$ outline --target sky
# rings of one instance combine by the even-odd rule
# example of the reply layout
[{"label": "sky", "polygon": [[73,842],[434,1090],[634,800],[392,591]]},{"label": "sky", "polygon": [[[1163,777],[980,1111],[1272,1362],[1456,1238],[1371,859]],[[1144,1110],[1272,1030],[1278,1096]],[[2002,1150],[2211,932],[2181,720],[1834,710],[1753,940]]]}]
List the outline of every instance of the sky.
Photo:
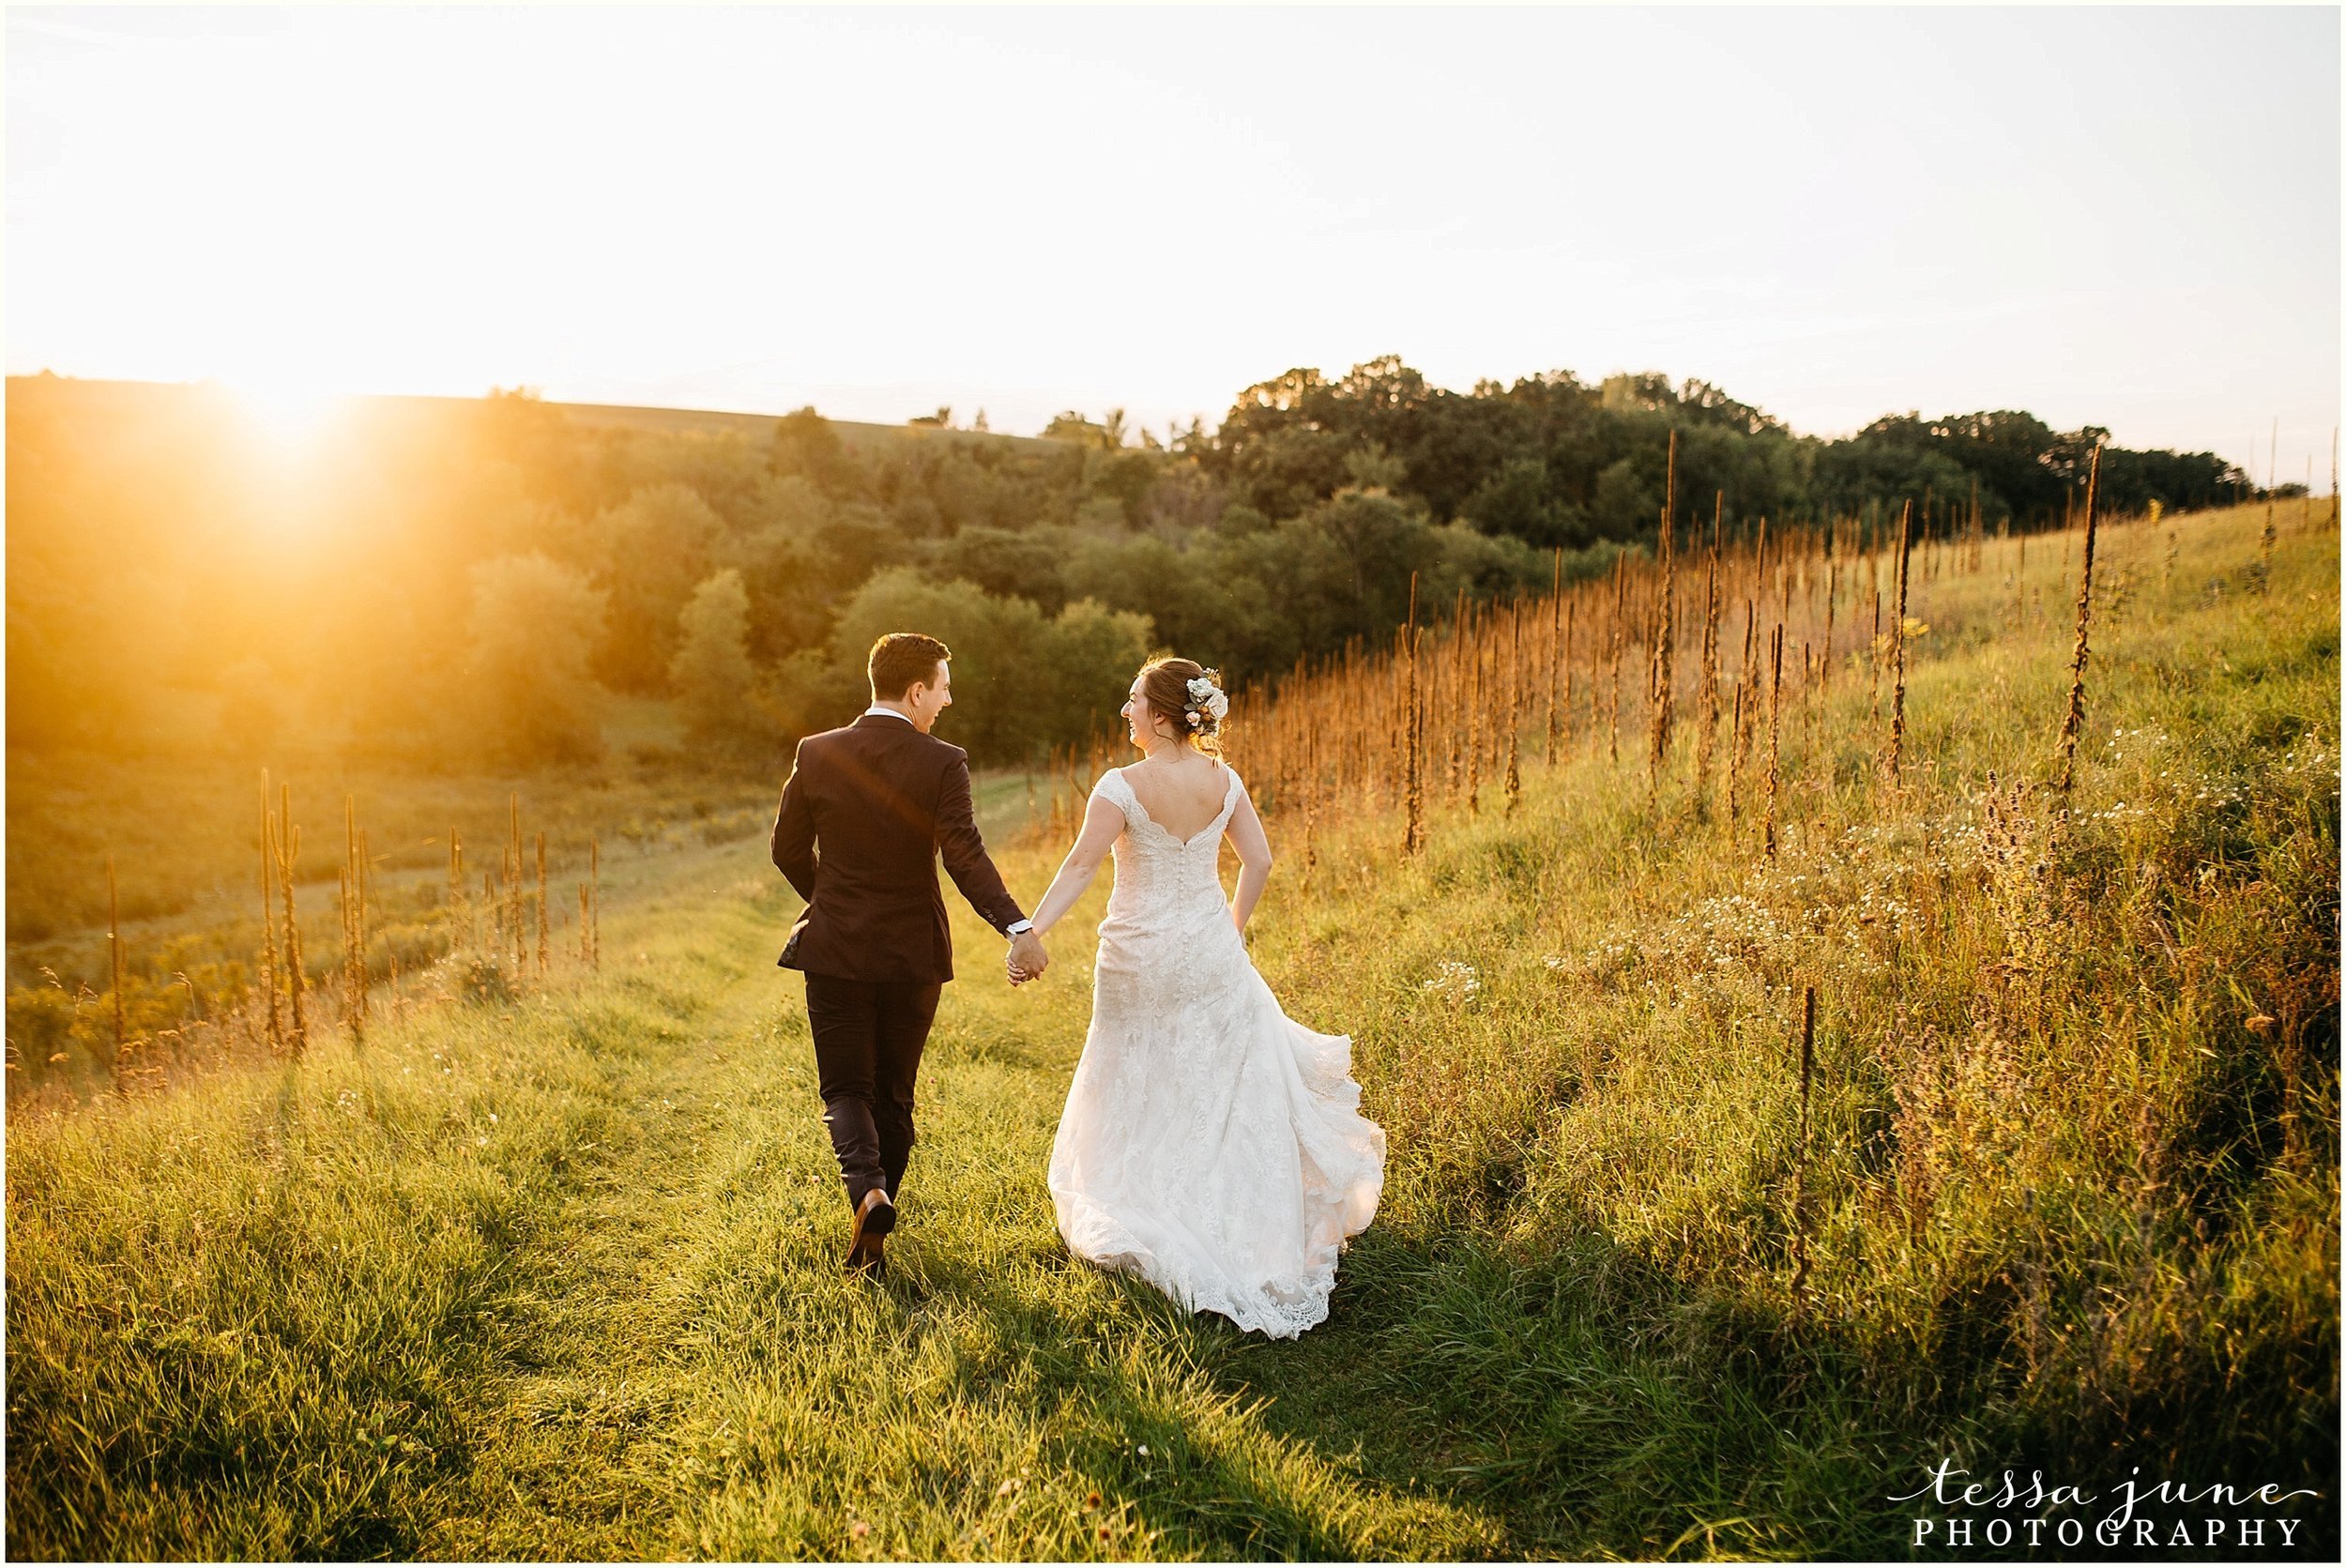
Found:
[{"label": "sky", "polygon": [[1242,388],[1298,365],[1340,373],[1388,352],[1454,389],[1556,370],[1700,377],[1813,434],[1846,434],[1883,413],[2027,407],[2062,430],[2100,423],[2122,444],[2217,450],[2263,478],[2277,419],[2279,477],[2327,484],[2340,397],[2340,38],[2338,8],[9,8],[6,14],[6,370],[99,377],[221,381],[272,392],[479,393],[526,384],[555,399],[900,419],[942,406],[1029,433],[1061,409],[1217,424]]}]

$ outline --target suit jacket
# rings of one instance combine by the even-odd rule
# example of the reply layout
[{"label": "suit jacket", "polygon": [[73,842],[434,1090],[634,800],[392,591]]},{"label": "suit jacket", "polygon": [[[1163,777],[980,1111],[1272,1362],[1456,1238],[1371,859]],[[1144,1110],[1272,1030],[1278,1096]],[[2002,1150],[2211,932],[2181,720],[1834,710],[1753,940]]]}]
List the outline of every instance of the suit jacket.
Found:
[{"label": "suit jacket", "polygon": [[1025,918],[987,855],[975,824],[967,753],[894,717],[865,714],[851,724],[802,738],[780,801],[771,841],[772,860],[807,905],[777,962],[814,974],[858,981],[938,982],[952,979],[950,928],[936,869],[939,858],[964,897],[998,931]]}]

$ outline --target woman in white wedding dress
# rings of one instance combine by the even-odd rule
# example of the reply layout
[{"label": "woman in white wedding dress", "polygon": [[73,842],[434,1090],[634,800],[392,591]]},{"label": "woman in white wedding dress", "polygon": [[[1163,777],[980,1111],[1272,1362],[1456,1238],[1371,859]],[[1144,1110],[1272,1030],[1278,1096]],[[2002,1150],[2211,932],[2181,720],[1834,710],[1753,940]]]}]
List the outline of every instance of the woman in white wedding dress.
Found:
[{"label": "woman in white wedding dress", "polygon": [[[1272,867],[1266,833],[1241,780],[1212,751],[1227,701],[1209,673],[1188,660],[1156,660],[1141,670],[1123,712],[1143,760],[1104,775],[1090,796],[1080,834],[1032,918],[1041,936],[1069,910],[1112,846],[1116,878],[1099,935],[1093,1014],[1053,1145],[1048,1180],[1060,1233],[1073,1255],[1106,1269],[1135,1273],[1194,1311],[1219,1312],[1243,1329],[1288,1339],[1324,1319],[1342,1246],[1372,1221],[1382,1187],[1385,1134],[1359,1113],[1348,1037],[1318,1033],[1288,1018],[1248,956],[1242,935]],[[1217,867],[1226,830],[1242,863],[1235,898],[1226,903]]]}]

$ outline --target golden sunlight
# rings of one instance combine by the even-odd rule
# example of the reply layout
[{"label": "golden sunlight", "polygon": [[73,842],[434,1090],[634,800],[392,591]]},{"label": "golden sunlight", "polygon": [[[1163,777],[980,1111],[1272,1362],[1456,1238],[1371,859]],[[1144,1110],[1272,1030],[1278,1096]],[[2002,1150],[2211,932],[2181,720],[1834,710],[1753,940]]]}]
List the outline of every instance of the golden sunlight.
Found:
[{"label": "golden sunlight", "polygon": [[284,448],[306,447],[346,406],[348,397],[289,382],[240,383],[230,389],[251,423],[275,444]]}]

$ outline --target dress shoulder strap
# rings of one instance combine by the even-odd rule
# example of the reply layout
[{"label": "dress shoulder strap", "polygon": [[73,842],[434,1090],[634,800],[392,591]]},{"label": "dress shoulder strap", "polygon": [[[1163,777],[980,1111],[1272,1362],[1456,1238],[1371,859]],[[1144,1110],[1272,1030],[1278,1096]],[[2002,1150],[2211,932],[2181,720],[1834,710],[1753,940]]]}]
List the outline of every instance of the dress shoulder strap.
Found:
[{"label": "dress shoulder strap", "polygon": [[1105,799],[1118,807],[1127,817],[1131,817],[1137,804],[1137,799],[1120,769],[1111,768],[1104,771],[1091,792],[1093,796]]}]

